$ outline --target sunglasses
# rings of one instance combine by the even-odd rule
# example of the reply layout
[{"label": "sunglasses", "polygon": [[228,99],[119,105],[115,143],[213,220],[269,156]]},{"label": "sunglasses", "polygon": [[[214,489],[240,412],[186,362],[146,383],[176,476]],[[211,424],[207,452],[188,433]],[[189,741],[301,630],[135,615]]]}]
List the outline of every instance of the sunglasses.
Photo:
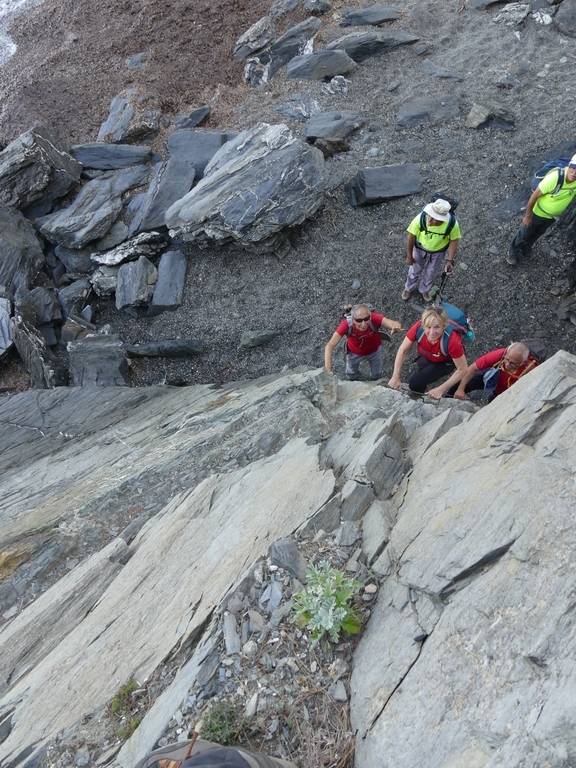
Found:
[{"label": "sunglasses", "polygon": [[369,322],[370,318],[370,316],[365,316],[367,317],[358,317],[354,318],[354,321],[358,323],[360,323]]}]

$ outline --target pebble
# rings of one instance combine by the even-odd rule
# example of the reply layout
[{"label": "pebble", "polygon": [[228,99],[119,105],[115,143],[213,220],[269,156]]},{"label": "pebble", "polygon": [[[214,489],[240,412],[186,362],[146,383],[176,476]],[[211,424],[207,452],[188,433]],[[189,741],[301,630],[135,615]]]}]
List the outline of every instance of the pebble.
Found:
[{"label": "pebble", "polygon": [[338,680],[331,684],[328,690],[328,694],[336,701],[340,702],[344,702],[348,701],[348,696],[345,685],[342,680]]},{"label": "pebble", "polygon": [[87,747],[84,747],[76,752],[74,760],[75,764],[78,768],[82,768],[83,766],[87,766],[91,763],[90,757],[90,753]]},{"label": "pebble", "polygon": [[369,583],[371,584],[367,584],[364,588],[364,592],[368,594],[375,594],[378,590],[378,586],[373,583]]},{"label": "pebble", "polygon": [[258,652],[258,644],[254,640],[250,640],[246,642],[242,648],[242,652],[245,657],[251,658],[255,657]]},{"label": "pebble", "polygon": [[310,665],[310,669],[313,674],[317,672],[318,666],[318,665],[316,661],[312,661]]},{"label": "pebble", "polygon": [[259,696],[258,692],[255,692],[248,701],[245,706],[244,715],[247,718],[251,718],[255,716],[257,712]]}]

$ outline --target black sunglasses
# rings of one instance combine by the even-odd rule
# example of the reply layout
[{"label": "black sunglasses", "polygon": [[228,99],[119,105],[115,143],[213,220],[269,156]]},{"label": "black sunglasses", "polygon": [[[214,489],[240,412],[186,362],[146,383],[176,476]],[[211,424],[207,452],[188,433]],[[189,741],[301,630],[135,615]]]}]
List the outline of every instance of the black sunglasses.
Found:
[{"label": "black sunglasses", "polygon": [[355,322],[361,323],[363,322],[367,322],[370,320],[370,316],[365,316],[367,317],[358,317],[354,318]]}]

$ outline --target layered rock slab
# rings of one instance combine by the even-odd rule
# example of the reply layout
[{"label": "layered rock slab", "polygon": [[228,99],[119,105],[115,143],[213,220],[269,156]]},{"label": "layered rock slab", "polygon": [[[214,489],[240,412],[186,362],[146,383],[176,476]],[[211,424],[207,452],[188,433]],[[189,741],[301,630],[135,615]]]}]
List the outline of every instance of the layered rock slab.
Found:
[{"label": "layered rock slab", "polygon": [[575,720],[569,700],[576,684],[572,612],[576,542],[572,518],[576,497],[572,474],[576,453],[574,426],[576,418],[576,358],[560,352],[456,430],[449,431],[422,454],[402,492],[402,504],[388,544],[376,567],[386,578],[376,609],[356,654],[352,685],[352,721],[358,731],[357,764],[363,768],[414,768],[426,756],[426,766],[466,765],[491,766],[560,765],[561,755],[569,753]]}]

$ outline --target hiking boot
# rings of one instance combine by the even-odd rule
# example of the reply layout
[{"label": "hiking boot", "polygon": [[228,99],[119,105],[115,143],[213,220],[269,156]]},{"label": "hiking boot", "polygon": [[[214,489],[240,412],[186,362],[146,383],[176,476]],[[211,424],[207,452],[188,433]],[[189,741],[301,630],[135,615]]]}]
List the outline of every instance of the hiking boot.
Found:
[{"label": "hiking boot", "polygon": [[411,298],[412,292],[406,289],[404,289],[401,295],[401,299],[404,301],[408,301]]},{"label": "hiking boot", "polygon": [[429,303],[433,301],[434,295],[430,292],[426,292],[421,294],[422,298],[424,302]]},{"label": "hiking boot", "polygon": [[518,258],[516,254],[511,250],[510,249],[505,258],[505,260],[508,264],[512,266],[516,266],[518,263]]}]

